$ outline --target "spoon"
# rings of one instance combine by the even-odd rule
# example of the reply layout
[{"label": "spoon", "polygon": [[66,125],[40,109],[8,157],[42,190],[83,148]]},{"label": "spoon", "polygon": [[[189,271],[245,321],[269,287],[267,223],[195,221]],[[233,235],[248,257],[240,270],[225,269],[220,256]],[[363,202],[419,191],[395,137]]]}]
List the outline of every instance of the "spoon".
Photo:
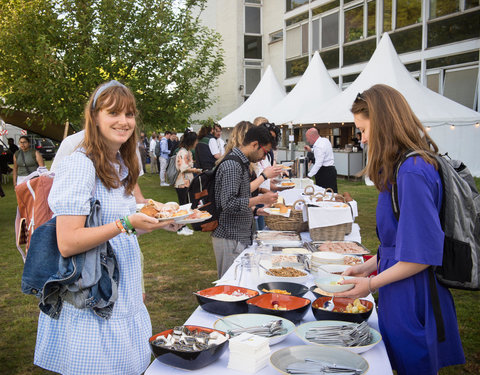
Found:
[{"label": "spoon", "polygon": [[328,311],[333,311],[334,307],[333,298],[335,297],[332,295],[331,299],[328,301],[324,302],[323,309],[327,310]]}]

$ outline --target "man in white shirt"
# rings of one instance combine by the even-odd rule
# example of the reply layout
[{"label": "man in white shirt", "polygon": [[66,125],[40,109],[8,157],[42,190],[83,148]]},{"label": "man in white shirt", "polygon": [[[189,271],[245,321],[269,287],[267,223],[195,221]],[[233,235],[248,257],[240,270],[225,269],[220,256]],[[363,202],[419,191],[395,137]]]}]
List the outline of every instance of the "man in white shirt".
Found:
[{"label": "man in white shirt", "polygon": [[160,185],[163,186],[169,186],[169,185],[166,181],[166,177],[165,175],[169,157],[170,153],[170,151],[168,147],[168,142],[171,136],[171,132],[169,131],[165,131],[164,136],[161,140],[160,143],[160,152],[159,156],[160,166]]},{"label": "man in white shirt", "polygon": [[224,155],[225,151],[225,143],[221,137],[222,132],[222,128],[219,124],[215,124],[214,127],[213,134],[215,138],[217,144],[217,148],[214,147],[213,151],[211,147],[210,146],[210,141],[209,144],[210,150],[212,153],[212,155],[216,155],[213,152],[218,150],[218,152],[220,156]]},{"label": "man in white shirt", "polygon": [[150,164],[151,173],[153,174],[153,173],[157,174],[159,172],[158,169],[158,160],[155,154],[155,149],[157,142],[157,137],[155,133],[153,133],[151,138],[149,146]]},{"label": "man in white shirt", "polygon": [[[316,128],[309,128],[306,133],[306,141],[312,146],[315,159],[315,163],[312,167],[308,174],[309,178],[315,176],[315,184],[326,189],[331,188],[336,194],[337,190],[337,172],[334,163],[334,159],[332,146],[329,140],[320,136]],[[309,151],[310,147],[306,146],[305,148]]]}]

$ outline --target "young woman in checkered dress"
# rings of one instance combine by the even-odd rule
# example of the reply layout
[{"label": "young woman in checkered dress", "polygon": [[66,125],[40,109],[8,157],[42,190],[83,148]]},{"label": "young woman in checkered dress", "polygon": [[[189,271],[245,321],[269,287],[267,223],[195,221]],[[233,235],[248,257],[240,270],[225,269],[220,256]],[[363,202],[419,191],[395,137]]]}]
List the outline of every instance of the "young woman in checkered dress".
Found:
[{"label": "young woman in checkered dress", "polygon": [[[136,106],[134,96],[128,88],[116,81],[112,81],[98,87],[90,99],[85,109],[85,138],[83,144],[71,155],[65,158],[57,170],[49,198],[50,207],[57,218],[57,238],[60,251],[65,258],[84,252],[105,241],[109,241],[117,258],[120,274],[118,285],[118,296],[110,319],[99,318],[91,309],[78,309],[64,301],[58,321],[40,312],[34,362],[38,366],[61,374],[141,374],[147,369],[151,359],[148,340],[152,333],[150,319],[142,298],[141,277],[141,255],[136,235],[126,233],[120,219],[126,217],[137,231],[148,232],[160,228],[176,230],[177,226],[171,221],[160,222],[143,214],[135,213],[136,204],[133,192],[139,173],[138,159],[136,155]],[[104,226],[85,229],[85,218],[89,214],[91,196],[100,201]]]}]

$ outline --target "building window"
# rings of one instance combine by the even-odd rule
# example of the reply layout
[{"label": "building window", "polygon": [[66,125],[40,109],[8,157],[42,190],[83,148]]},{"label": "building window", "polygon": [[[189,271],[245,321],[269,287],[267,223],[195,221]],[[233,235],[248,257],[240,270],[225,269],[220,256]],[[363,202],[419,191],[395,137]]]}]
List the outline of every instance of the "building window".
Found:
[{"label": "building window", "polygon": [[251,95],[257,86],[261,79],[261,69],[251,68],[245,68],[245,83],[246,81],[245,90],[245,95],[247,96]]},{"label": "building window", "polygon": [[297,57],[301,55],[302,37],[302,31],[301,27],[296,27],[286,31],[286,60],[293,57]]},{"label": "building window", "polygon": [[244,38],[244,58],[258,59],[262,59],[262,37],[260,36],[253,36],[245,35]]},{"label": "building window", "polygon": [[300,22],[305,20],[308,19],[308,12],[303,13],[295,17],[290,18],[285,21],[285,23],[287,27],[292,25],[296,23],[300,23]]},{"label": "building window", "polygon": [[439,93],[440,74],[438,73],[427,74],[427,88],[437,93]]},{"label": "building window", "polygon": [[478,74],[478,67],[467,67],[469,68],[464,68],[445,71],[444,77],[444,90],[443,95],[448,98],[453,100],[470,108],[475,109],[475,97],[476,85]]},{"label": "building window", "polygon": [[344,66],[368,61],[372,55],[375,50],[376,46],[376,42],[375,37],[371,39],[367,40],[361,42],[348,45],[345,45],[344,48],[343,64]]},{"label": "building window", "polygon": [[392,1],[394,0],[384,0],[383,5],[383,30],[384,32],[393,30],[392,29]]},{"label": "building window", "polygon": [[455,16],[445,19],[429,22],[428,27],[427,46],[431,47],[460,41],[473,38],[478,38],[480,27],[480,11],[474,11]]},{"label": "building window", "polygon": [[327,69],[334,69],[339,68],[339,48],[329,50],[320,52],[320,55]]},{"label": "building window", "polygon": [[393,44],[398,54],[420,50],[422,46],[422,26],[420,25],[413,28],[410,28],[392,33],[390,35]]},{"label": "building window", "polygon": [[335,13],[325,16],[321,18],[322,26],[322,48],[325,48],[333,46],[338,45],[339,41],[339,13],[335,11]]},{"label": "building window", "polygon": [[320,23],[320,19],[316,19],[312,21],[312,51],[316,51],[320,49],[320,29],[319,27]]},{"label": "building window", "polygon": [[245,6],[245,33],[250,34],[260,34],[261,32],[261,23],[260,16],[261,8],[257,7]]},{"label": "building window", "polygon": [[432,19],[446,15],[454,13],[460,10],[459,4],[460,5],[458,0],[430,0],[430,13],[429,18]]},{"label": "building window", "polygon": [[396,0],[397,9],[396,16],[396,29],[422,22],[421,21],[421,16],[422,0]]},{"label": "building window", "polygon": [[344,24],[345,36],[344,41],[349,42],[361,39],[363,38],[363,9],[364,7],[362,3],[361,5],[351,8],[345,11],[345,15],[344,19],[345,25]]},{"label": "building window", "polygon": [[306,23],[302,25],[302,55],[309,53],[308,52],[308,23]]},{"label": "building window", "polygon": [[329,10],[333,9],[339,6],[339,0],[336,0],[331,2],[313,9],[312,10],[312,16],[318,15],[328,11]]},{"label": "building window", "polygon": [[306,56],[301,58],[289,61],[286,62],[286,78],[289,78],[303,75],[308,65],[308,57]]},{"label": "building window", "polygon": [[269,37],[270,40],[269,43],[273,43],[278,41],[283,40],[283,30],[280,30],[270,34]]},{"label": "building window", "polygon": [[480,0],[465,0],[465,9],[468,9],[479,6],[480,4]]},{"label": "building window", "polygon": [[260,4],[261,4],[261,0],[245,0],[245,3]]},{"label": "building window", "polygon": [[367,3],[367,37],[376,35],[376,0],[374,0]]},{"label": "building window", "polygon": [[286,0],[286,10],[287,12],[305,4],[309,4],[309,0]]},{"label": "building window", "polygon": [[468,63],[473,62],[479,62],[479,55],[478,51],[473,51],[475,52],[470,52],[448,56],[441,58],[439,58],[428,60],[426,62],[427,69],[437,68],[441,67],[450,66]]}]

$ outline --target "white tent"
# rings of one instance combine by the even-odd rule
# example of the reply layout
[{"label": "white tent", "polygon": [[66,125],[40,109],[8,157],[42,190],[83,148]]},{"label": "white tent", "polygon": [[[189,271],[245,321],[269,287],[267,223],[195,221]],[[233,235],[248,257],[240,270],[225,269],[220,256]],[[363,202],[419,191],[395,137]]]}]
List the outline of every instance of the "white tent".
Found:
[{"label": "white tent", "polygon": [[301,78],[290,93],[271,110],[266,117],[272,122],[279,124],[284,124],[289,122],[303,113],[307,113],[337,95],[341,92],[337,85],[330,76],[317,50],[314,55],[307,68]]},{"label": "white tent", "polygon": [[[480,158],[475,154],[480,142],[480,128],[474,125],[480,121],[480,113],[468,108],[430,90],[422,85],[414,78],[410,74],[400,60],[387,33],[385,33],[366,67],[353,83],[343,92],[310,112],[300,115],[294,119],[293,123],[307,124],[312,123],[330,123],[353,122],[353,116],[350,111],[351,106],[357,94],[379,83],[390,85],[402,93],[419,119],[426,127],[430,127],[430,135],[440,148],[440,152],[447,152],[454,158],[462,160],[474,175],[480,176]],[[449,126],[452,124],[456,125],[454,129]]]},{"label": "white tent", "polygon": [[285,90],[276,79],[271,66],[268,66],[261,80],[251,95],[242,105],[232,112],[221,119],[219,122],[222,127],[233,127],[240,121],[253,121],[257,116],[265,116],[273,107],[275,105],[285,97]]}]

